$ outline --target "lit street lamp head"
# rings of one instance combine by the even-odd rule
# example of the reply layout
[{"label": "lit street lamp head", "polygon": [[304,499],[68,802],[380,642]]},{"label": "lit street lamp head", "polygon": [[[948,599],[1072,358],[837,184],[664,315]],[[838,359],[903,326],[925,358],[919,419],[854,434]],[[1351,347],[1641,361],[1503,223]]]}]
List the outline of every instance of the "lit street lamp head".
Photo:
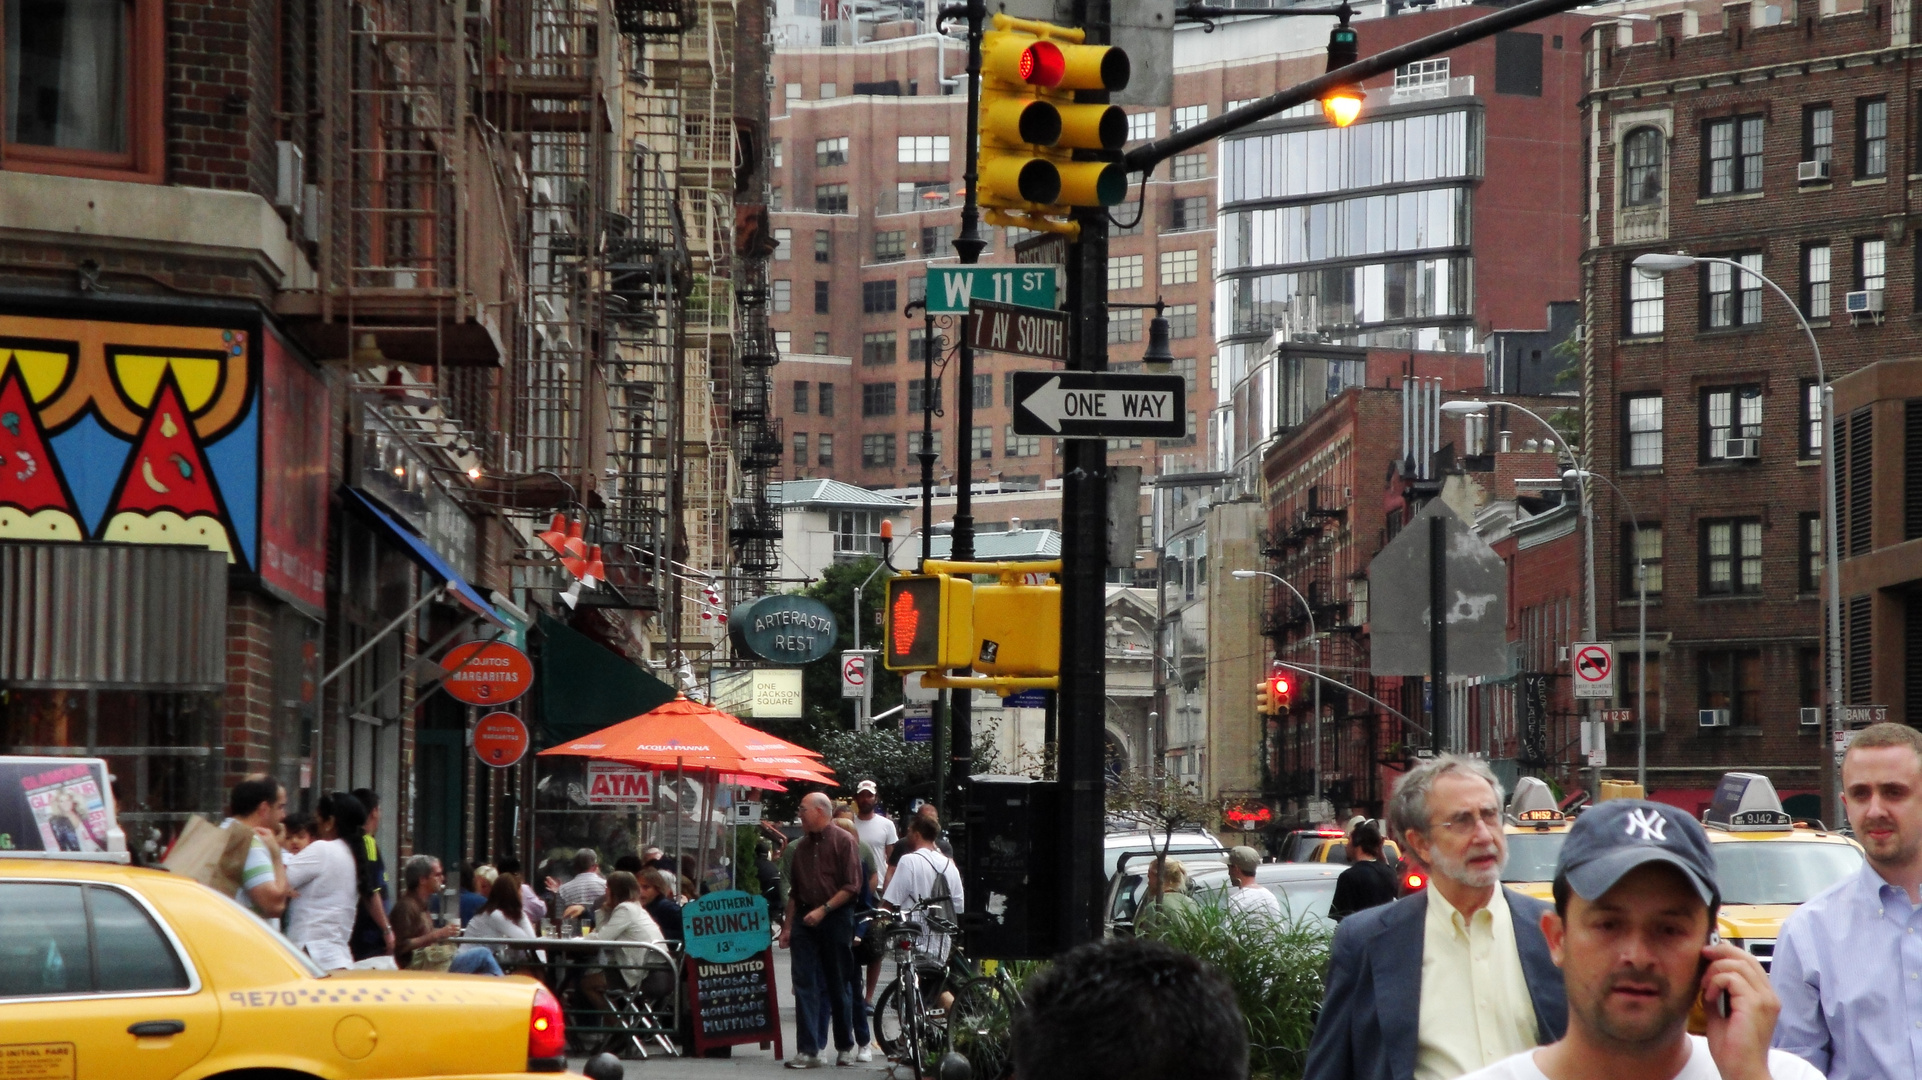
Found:
[{"label": "lit street lamp head", "polygon": [[1654,278],[1670,272],[1687,269],[1697,264],[1698,260],[1693,257],[1680,254],[1650,252],[1634,258],[1632,265],[1645,277]]},{"label": "lit street lamp head", "polygon": [[1259,571],[1241,569],[1232,571],[1231,576],[1236,579],[1246,580],[1261,576]]},{"label": "lit street lamp head", "polygon": [[1451,416],[1464,417],[1485,415],[1488,411],[1488,406],[1486,402],[1471,400],[1457,400],[1442,403],[1439,407],[1440,411]]}]

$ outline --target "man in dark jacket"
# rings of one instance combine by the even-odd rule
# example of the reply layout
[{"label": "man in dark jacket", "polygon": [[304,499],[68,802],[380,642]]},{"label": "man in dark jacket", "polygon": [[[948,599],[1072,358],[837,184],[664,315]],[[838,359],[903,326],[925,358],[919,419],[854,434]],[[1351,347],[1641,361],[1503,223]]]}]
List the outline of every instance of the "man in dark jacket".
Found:
[{"label": "man in dark jacket", "polygon": [[1382,860],[1382,837],[1377,824],[1370,819],[1356,824],[1351,833],[1348,850],[1353,864],[1339,875],[1331,903],[1330,916],[1338,922],[1359,911],[1393,902],[1398,892],[1397,874]]},{"label": "man in dark jacket", "polygon": [[1482,760],[1444,754],[1414,767],[1400,782],[1388,807],[1389,824],[1404,846],[1430,873],[1430,887],[1391,904],[1365,909],[1343,920],[1335,934],[1324,1002],[1309,1050],[1303,1080],[1450,1080],[1563,1036],[1568,1010],[1563,979],[1548,950],[1540,922],[1551,906],[1500,887],[1500,875],[1506,856],[1500,783]]}]

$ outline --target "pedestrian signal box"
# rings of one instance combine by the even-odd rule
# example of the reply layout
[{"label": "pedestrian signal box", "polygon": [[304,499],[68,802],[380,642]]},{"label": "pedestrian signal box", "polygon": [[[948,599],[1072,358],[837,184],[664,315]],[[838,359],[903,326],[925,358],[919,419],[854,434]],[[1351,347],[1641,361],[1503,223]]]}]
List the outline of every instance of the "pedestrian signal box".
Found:
[{"label": "pedestrian signal box", "polygon": [[885,668],[892,671],[939,671],[970,667],[974,659],[973,606],[974,587],[969,579],[947,575],[903,575],[889,580],[887,584],[882,656]]},{"label": "pedestrian signal box", "polygon": [[1043,677],[1059,675],[1061,632],[1061,591],[1059,585],[992,585],[977,585],[973,591],[973,668],[983,674],[1024,677]]}]

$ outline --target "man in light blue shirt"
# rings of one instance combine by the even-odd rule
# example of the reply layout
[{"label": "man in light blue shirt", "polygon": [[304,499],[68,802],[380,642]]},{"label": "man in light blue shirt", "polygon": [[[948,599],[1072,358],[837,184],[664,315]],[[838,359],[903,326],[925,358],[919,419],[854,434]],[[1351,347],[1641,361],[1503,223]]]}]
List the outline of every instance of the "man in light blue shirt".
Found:
[{"label": "man in light blue shirt", "polygon": [[1881,723],[1855,734],[1842,766],[1845,810],[1868,859],[1860,872],[1803,904],[1784,924],[1774,952],[1771,979],[1781,1004],[1773,1045],[1803,1058],[1835,1080],[1922,1076],[1922,908],[1922,732],[1901,724]]}]

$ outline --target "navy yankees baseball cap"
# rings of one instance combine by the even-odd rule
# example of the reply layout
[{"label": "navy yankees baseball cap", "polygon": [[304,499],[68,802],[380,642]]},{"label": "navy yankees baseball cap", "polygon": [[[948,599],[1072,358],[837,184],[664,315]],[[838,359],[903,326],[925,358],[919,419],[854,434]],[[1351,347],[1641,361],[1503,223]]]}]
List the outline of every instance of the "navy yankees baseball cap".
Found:
[{"label": "navy yankees baseball cap", "polygon": [[1606,800],[1580,814],[1569,831],[1561,851],[1558,870],[1576,894],[1591,902],[1599,899],[1632,870],[1652,861],[1668,864],[1682,871],[1704,903],[1713,906],[1720,900],[1714,860],[1704,828],[1678,807],[1640,799]]}]

